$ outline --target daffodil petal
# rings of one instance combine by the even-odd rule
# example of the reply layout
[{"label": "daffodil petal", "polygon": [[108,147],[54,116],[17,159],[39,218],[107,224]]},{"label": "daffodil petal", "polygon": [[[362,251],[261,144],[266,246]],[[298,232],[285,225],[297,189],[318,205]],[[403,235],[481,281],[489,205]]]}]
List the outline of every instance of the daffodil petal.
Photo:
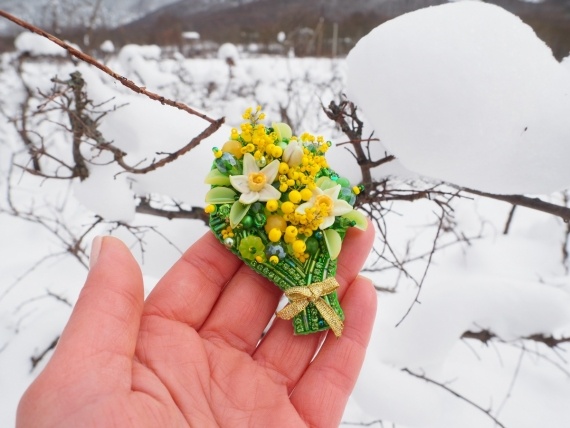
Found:
[{"label": "daffodil petal", "polygon": [[239,201],[243,204],[251,204],[259,200],[259,195],[261,195],[257,192],[248,191],[247,193],[242,193],[239,199]]},{"label": "daffodil petal", "polygon": [[233,187],[241,193],[246,193],[250,191],[248,183],[248,177],[245,175],[235,175],[228,177],[230,178],[230,182]]},{"label": "daffodil petal", "polygon": [[266,184],[258,194],[258,199],[261,201],[267,201],[272,199],[276,199],[276,200],[280,199],[281,195],[281,192],[273,187],[273,186]]},{"label": "daffodil petal", "polygon": [[341,186],[337,184],[337,185],[334,186],[323,191],[324,194],[330,197],[334,200],[336,201],[340,192],[341,188]]},{"label": "daffodil petal", "polygon": [[314,197],[309,200],[309,201],[302,204],[297,207],[296,212],[303,214],[305,213],[306,209],[311,207],[314,205],[315,197]]},{"label": "daffodil petal", "polygon": [[278,160],[273,160],[273,161],[261,170],[260,172],[265,175],[268,184],[272,184],[275,179],[278,173],[278,171],[280,163]]},{"label": "daffodil petal", "polygon": [[327,216],[329,217],[325,217],[322,222],[319,226],[320,229],[323,230],[329,227],[334,223],[335,217],[333,216]]},{"label": "daffodil petal", "polygon": [[336,200],[335,199],[333,208],[332,213],[334,216],[338,216],[349,213],[349,212],[353,210],[353,208],[347,201],[343,200]]},{"label": "daffodil petal", "polygon": [[250,173],[254,173],[259,172],[259,168],[256,163],[255,158],[249,153],[245,153],[243,159],[243,175],[247,177]]}]

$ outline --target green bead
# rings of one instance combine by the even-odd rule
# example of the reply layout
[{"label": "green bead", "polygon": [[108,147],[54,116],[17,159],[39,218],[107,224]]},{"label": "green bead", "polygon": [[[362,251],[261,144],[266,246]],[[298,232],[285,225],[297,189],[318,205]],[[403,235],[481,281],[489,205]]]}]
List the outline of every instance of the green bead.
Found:
[{"label": "green bead", "polygon": [[350,183],[348,179],[343,177],[339,178],[336,180],[337,184],[341,185],[343,187],[350,187]]},{"label": "green bead", "polygon": [[254,224],[256,228],[261,228],[265,225],[266,221],[266,217],[264,214],[260,213],[256,213],[254,217]]},{"label": "green bead", "polygon": [[306,252],[311,255],[313,255],[318,251],[319,247],[319,243],[316,237],[312,236],[307,239],[305,243],[306,245]]},{"label": "green bead", "polygon": [[224,204],[220,206],[218,210],[218,214],[220,217],[224,219],[228,217],[231,209],[231,206],[228,204]]},{"label": "green bead", "polygon": [[250,229],[253,225],[254,223],[252,217],[248,215],[247,215],[242,219],[241,223],[245,229]]}]

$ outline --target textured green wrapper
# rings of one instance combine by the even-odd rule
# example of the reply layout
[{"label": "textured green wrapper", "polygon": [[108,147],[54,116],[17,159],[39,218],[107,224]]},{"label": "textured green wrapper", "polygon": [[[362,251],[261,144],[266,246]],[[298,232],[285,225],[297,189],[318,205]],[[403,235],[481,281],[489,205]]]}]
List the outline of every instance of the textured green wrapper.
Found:
[{"label": "textured green wrapper", "polygon": [[[266,234],[258,229],[249,230],[234,230],[234,245],[228,249],[242,260],[257,273],[267,278],[284,291],[289,288],[299,286],[306,286],[335,275],[337,266],[337,260],[331,260],[325,244],[324,239],[319,240],[319,246],[317,250],[306,262],[302,263],[296,258],[288,254],[285,258],[275,265],[269,262],[259,263],[254,260],[246,260],[241,257],[238,250],[241,239],[251,235],[258,236],[265,245],[270,244]],[[293,318],[294,334],[301,335],[313,333],[330,329],[327,323],[316,308],[311,302],[307,308]],[[210,228],[220,242],[224,244],[221,230],[228,225],[216,212],[210,215]],[[344,321],[344,314],[339,302],[336,291],[322,297],[334,310],[340,318]]]}]

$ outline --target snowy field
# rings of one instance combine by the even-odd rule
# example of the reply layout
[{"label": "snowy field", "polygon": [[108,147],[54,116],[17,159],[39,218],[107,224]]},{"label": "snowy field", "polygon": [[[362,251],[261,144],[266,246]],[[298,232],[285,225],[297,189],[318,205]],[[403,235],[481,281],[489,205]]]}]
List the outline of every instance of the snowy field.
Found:
[{"label": "snowy field", "polygon": [[[348,91],[371,119],[365,122],[366,135],[375,125],[382,141],[370,149],[376,158],[388,150],[400,159],[372,169],[373,177],[404,189],[423,189],[440,179],[490,192],[542,193],[541,199],[568,206],[568,173],[570,60],[556,65],[535,37],[496,7],[469,10],[460,8],[398,20],[358,46],[347,60],[258,57],[227,48],[221,58],[189,59],[154,46],[128,46],[101,58],[110,68],[152,91],[195,107],[214,118],[226,116],[226,125],[183,157],[163,168],[144,175],[124,174],[101,158],[85,181],[47,179],[22,172],[16,165],[31,166],[20,131],[27,126],[29,137],[70,163],[70,134],[60,125],[67,119],[61,111],[45,109],[40,94],[50,92],[53,76],[65,81],[73,71],[81,71],[90,97],[99,111],[108,111],[99,128],[103,136],[125,152],[131,165],[180,148],[207,126],[204,121],[131,92],[95,68],[69,60],[60,50],[28,33],[18,37],[15,51],[0,56],[0,267],[0,426],[13,426],[18,399],[49,358],[48,349],[65,324],[87,272],[86,263],[92,237],[109,232],[127,241],[141,264],[147,293],[186,247],[208,230],[199,220],[161,218],[136,212],[137,198],[150,195],[163,206],[203,207],[212,146],[221,146],[247,106],[262,105],[270,121],[288,121],[296,133],[322,134],[338,144],[326,155],[333,168],[355,183],[361,179],[360,170],[346,144],[347,140],[320,109]],[[432,199],[386,202],[375,248],[364,274],[371,277],[378,289],[378,315],[365,365],[345,413],[342,426],[449,428],[463,427],[561,428],[570,426],[570,341],[551,346],[536,338],[570,338],[570,228],[558,217],[491,199],[467,194],[449,201],[448,223],[438,228],[440,208]],[[419,53],[436,46],[445,63],[433,55],[406,57],[407,73],[397,68],[410,31],[434,28],[432,19],[456,23],[455,32],[473,23],[472,37],[452,37],[449,45],[426,33]],[[496,149],[515,134],[526,145]],[[480,29],[487,35],[478,52],[471,49]],[[504,59],[509,40],[520,44],[516,54]],[[515,82],[509,80],[512,71],[528,72]],[[48,162],[50,172],[63,174],[64,169]],[[460,86],[464,77],[472,79],[470,88]],[[405,261],[405,272],[395,266],[395,260]],[[232,55],[236,65],[230,68],[224,59]],[[490,331],[493,337],[486,343],[481,331]],[[81,236],[79,248],[69,248]],[[514,155],[517,163],[504,163]]]}]

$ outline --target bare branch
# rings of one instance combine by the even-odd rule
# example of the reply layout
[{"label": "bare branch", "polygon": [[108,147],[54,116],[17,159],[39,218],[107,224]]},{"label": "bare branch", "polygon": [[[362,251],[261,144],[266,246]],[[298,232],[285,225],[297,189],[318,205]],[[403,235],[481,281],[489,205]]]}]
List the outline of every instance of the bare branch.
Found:
[{"label": "bare branch", "polygon": [[516,206],[521,206],[535,210],[544,212],[561,218],[565,221],[570,221],[570,208],[563,206],[550,203],[537,198],[528,197],[523,195],[499,195],[466,188],[461,188],[461,191],[467,192],[476,195],[510,203]]},{"label": "bare branch", "polygon": [[39,355],[35,356],[31,356],[30,359],[32,364],[31,371],[40,363],[47,354],[55,348],[61,336],[57,336]]},{"label": "bare branch", "polygon": [[203,208],[197,207],[193,207],[189,210],[186,210],[178,206],[176,210],[170,210],[162,208],[158,208],[151,205],[150,199],[146,198],[141,198],[136,208],[136,213],[151,215],[166,218],[170,220],[175,219],[198,219],[204,221],[207,225],[209,216],[204,212]]},{"label": "bare branch", "polygon": [[[538,333],[531,335],[522,337],[516,340],[527,340],[544,344],[545,345],[550,348],[556,348],[565,343],[570,343],[570,337],[562,337],[556,338],[551,335],[547,335]],[[488,329],[482,329],[479,331],[467,331],[463,333],[461,337],[465,339],[473,339],[478,340],[486,344],[492,340],[497,340],[501,342],[507,342]]]},{"label": "bare branch", "polygon": [[417,378],[439,387],[450,393],[459,399],[467,403],[478,410],[486,415],[498,426],[502,428],[507,428],[496,417],[492,415],[490,410],[484,408],[473,401],[469,399],[463,395],[450,388],[446,385],[425,376],[426,375],[416,373],[406,368],[401,370]]},{"label": "bare branch", "polygon": [[133,82],[125,77],[118,74],[105,65],[99,62],[93,57],[82,52],[51,34],[29,23],[14,16],[3,10],[0,10],[0,16],[11,21],[19,26],[44,37],[66,50],[71,55],[81,60],[94,66],[121,83],[124,86],[137,93],[142,94],[155,101],[157,101],[164,105],[168,105],[198,117],[212,124],[219,121],[224,121],[223,118],[216,120],[211,118],[206,115],[195,110],[181,102],[174,101],[147,90],[146,88],[137,85]]}]

